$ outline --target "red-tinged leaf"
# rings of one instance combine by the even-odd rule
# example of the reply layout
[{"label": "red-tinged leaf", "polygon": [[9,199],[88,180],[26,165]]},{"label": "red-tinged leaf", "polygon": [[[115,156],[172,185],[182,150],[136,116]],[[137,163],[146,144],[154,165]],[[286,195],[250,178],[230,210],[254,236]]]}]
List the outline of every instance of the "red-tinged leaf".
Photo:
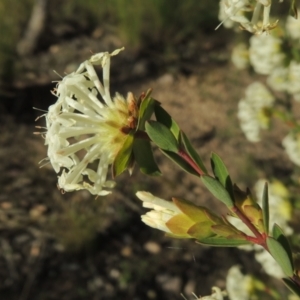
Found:
[{"label": "red-tinged leaf", "polygon": [[188,236],[187,232],[188,230],[194,223],[190,218],[183,214],[178,214],[170,219],[166,224],[167,227],[173,234],[178,235],[184,235]]},{"label": "red-tinged leaf", "polygon": [[200,222],[202,223],[197,223],[192,226],[188,231],[187,233],[194,238],[198,240],[200,240],[205,239],[214,235],[214,234],[211,229],[212,223],[210,222]]},{"label": "red-tinged leaf", "polygon": [[196,223],[197,222],[202,222],[207,221],[207,216],[205,210],[206,210],[204,207],[196,206],[192,203],[186,200],[175,198],[172,199],[175,205],[186,215],[192,220]]},{"label": "red-tinged leaf", "polygon": [[248,218],[257,228],[260,232],[263,232],[264,230],[263,218],[262,211],[259,206],[254,205],[244,205],[243,208],[245,214]]},{"label": "red-tinged leaf", "polygon": [[231,236],[236,234],[236,231],[232,229],[232,227],[224,225],[219,224],[217,225],[213,225],[211,228],[212,231],[219,236],[221,236],[226,237]]}]

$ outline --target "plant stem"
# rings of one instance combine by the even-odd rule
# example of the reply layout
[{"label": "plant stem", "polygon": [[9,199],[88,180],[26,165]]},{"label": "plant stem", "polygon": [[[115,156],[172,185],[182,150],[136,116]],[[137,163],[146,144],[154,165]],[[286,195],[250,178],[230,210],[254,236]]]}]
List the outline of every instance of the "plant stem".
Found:
[{"label": "plant stem", "polygon": [[240,219],[253,233],[256,237],[257,238],[249,237],[248,238],[249,240],[258,244],[267,249],[266,242],[266,236],[262,235],[251,222],[239,209],[237,206],[233,206],[231,209]]},{"label": "plant stem", "polygon": [[201,176],[206,174],[203,171],[194,161],[184,150],[180,149],[178,152],[178,153],[194,170]]}]

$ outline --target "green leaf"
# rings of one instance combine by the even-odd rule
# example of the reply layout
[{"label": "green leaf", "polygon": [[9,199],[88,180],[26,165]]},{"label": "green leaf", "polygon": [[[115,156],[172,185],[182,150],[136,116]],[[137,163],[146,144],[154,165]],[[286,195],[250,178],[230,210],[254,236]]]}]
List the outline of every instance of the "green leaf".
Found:
[{"label": "green leaf", "polygon": [[288,255],[291,262],[293,263],[293,256],[289,241],[288,240],[284,234],[283,230],[276,224],[274,224],[272,230],[273,238],[277,240],[282,246],[285,250]]},{"label": "green leaf", "polygon": [[134,137],[133,133],[129,133],[126,140],[123,145],[123,146],[118,153],[113,163],[112,170],[113,168],[113,177],[115,177],[119,175],[124,171],[126,170],[132,158],[132,150]]},{"label": "green leaf", "polygon": [[199,174],[185,161],[182,157],[177,154],[173,152],[161,150],[164,155],[165,155],[176,164],[186,172],[196,176],[199,177]]},{"label": "green leaf", "polygon": [[285,278],[282,279],[284,283],[290,290],[292,292],[299,297],[300,297],[300,288],[296,283],[289,279]]},{"label": "green leaf", "polygon": [[218,180],[214,178],[207,175],[203,175],[205,176],[201,176],[201,179],[204,184],[213,195],[219,200],[224,203],[227,207],[232,208],[234,205],[233,201],[229,193],[228,192]]},{"label": "green leaf", "polygon": [[185,134],[184,132],[180,131],[181,135],[180,134],[181,139],[179,140],[181,140],[186,151],[190,156],[193,160],[203,172],[207,174],[207,171],[199,155],[193,147],[190,142],[188,138]]},{"label": "green leaf", "polygon": [[176,153],[178,153],[178,143],[172,132],[164,125],[163,124],[156,121],[150,121],[146,122],[146,131],[151,140],[160,148],[163,150],[170,151]]},{"label": "green leaf", "polygon": [[245,240],[235,239],[231,239],[222,237],[214,236],[215,237],[211,237],[195,241],[197,242],[197,243],[210,246],[229,247],[236,247],[242,245],[247,245],[252,243],[250,242]]},{"label": "green leaf", "polygon": [[147,174],[145,175],[157,176],[161,175],[161,173],[155,161],[152,150],[151,146],[150,141],[142,139],[136,138],[134,139],[133,148],[134,158],[138,165],[142,173]]},{"label": "green leaf", "polygon": [[266,241],[270,253],[286,275],[286,276],[291,277],[293,276],[293,263],[284,247],[278,241],[271,237],[268,237]]},{"label": "green leaf", "polygon": [[145,97],[142,101],[139,109],[139,113],[138,124],[137,129],[143,131],[145,127],[145,122],[150,119],[151,115],[152,115],[154,110],[154,106],[156,105],[157,101],[150,97],[150,92],[147,92],[146,96]]},{"label": "green leaf", "polygon": [[263,218],[264,230],[267,235],[269,232],[269,204],[268,189],[268,185],[269,184],[265,183],[262,198],[262,204]]},{"label": "green leaf", "polygon": [[234,199],[233,192],[233,187],[232,182],[226,167],[222,160],[216,153],[212,153],[211,159],[211,163],[212,169],[216,179],[218,179],[218,180],[229,193],[231,195],[232,199]]},{"label": "green leaf", "polygon": [[156,105],[154,109],[155,109],[155,113],[156,119],[157,121],[163,124],[168,128],[169,128],[177,140],[179,140],[180,134],[180,129],[177,123],[172,118],[160,105]]}]

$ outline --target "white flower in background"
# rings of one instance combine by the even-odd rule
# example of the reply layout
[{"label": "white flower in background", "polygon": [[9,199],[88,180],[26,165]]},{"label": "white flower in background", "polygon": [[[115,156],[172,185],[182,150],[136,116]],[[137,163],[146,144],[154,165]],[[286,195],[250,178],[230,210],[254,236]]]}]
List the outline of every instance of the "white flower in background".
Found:
[{"label": "white flower in background", "polygon": [[[293,229],[288,225],[288,221],[290,221],[292,217],[292,206],[289,197],[290,197],[289,192],[282,182],[275,180],[271,181],[273,182],[268,183],[269,207],[269,217],[270,226],[272,227],[274,223],[278,224],[283,230],[286,235],[290,235],[293,234]],[[258,204],[262,205],[262,198],[264,186],[267,180],[261,179],[257,181],[254,187]]]},{"label": "white flower in background", "polygon": [[242,274],[239,267],[238,266],[234,266],[229,269],[226,280],[226,289],[229,296],[230,300],[246,300],[250,299],[250,294],[253,289],[253,280],[250,276],[246,276]]},{"label": "white flower in background", "polygon": [[249,52],[247,47],[246,44],[242,43],[240,43],[234,47],[232,52],[231,59],[233,63],[237,69],[244,69],[248,67],[249,65]]},{"label": "white flower in background", "polygon": [[[47,132],[45,136],[45,143],[48,147],[48,159],[57,173],[61,172],[58,178],[58,187],[65,191],[70,191],[86,189],[95,195],[105,195],[111,192],[107,189],[114,187],[114,182],[107,179],[108,168],[115,158],[126,138],[126,134],[120,130],[128,127],[129,110],[127,101],[118,93],[112,100],[109,89],[110,57],[116,55],[123,49],[119,49],[110,54],[106,52],[95,54],[88,60],[81,64],[77,71],[67,75],[60,81],[53,92],[58,98],[57,102],[49,108],[49,112],[45,115],[46,119]],[[94,69],[95,64],[103,67],[103,83],[101,83]]]},{"label": "white flower in background", "polygon": [[234,26],[234,22],[229,18],[225,12],[226,7],[225,4],[225,0],[221,0],[219,4],[219,13],[218,17],[219,19],[226,28],[232,28]]},{"label": "white flower in background", "polygon": [[296,101],[300,101],[300,63],[298,63],[295,61],[291,61],[290,65],[289,66],[288,76],[287,91],[294,96],[294,97]]},{"label": "white flower in background", "polygon": [[221,291],[221,289],[217,287],[212,287],[212,295],[200,297],[201,298],[196,297],[196,300],[224,300],[227,295],[228,294],[224,291]]},{"label": "white flower in background", "polygon": [[254,69],[257,73],[267,75],[271,73],[275,69],[283,65],[283,63],[285,56],[281,51],[281,46],[282,42],[281,39],[271,35],[272,34],[263,34],[259,35],[253,35],[250,39],[250,43],[249,54],[250,62]]},{"label": "white flower in background", "polygon": [[298,133],[290,133],[283,139],[282,143],[289,158],[293,163],[299,166],[300,166],[300,134]]},{"label": "white flower in background", "polygon": [[247,0],[221,0],[220,3],[219,15],[219,19],[226,28],[232,28],[234,24],[234,22],[243,23],[247,23],[250,21],[242,14],[249,9],[249,1]]},{"label": "white flower in background", "polygon": [[270,119],[270,110],[272,107],[274,102],[274,98],[270,92],[266,88],[261,82],[255,82],[247,87],[245,94],[245,98],[241,99],[238,105],[238,116],[240,123],[241,128],[249,141],[254,142],[258,142],[260,139],[260,129],[266,129],[269,127]]},{"label": "white flower in background", "polygon": [[[277,21],[273,23],[269,23],[269,18],[271,6],[271,0],[257,0],[255,6],[252,0],[221,0],[220,3],[219,18],[222,22],[217,28],[223,23],[225,27],[229,28],[233,27],[233,22],[239,23],[241,28],[255,34],[260,34],[264,32],[267,32],[277,26]],[[245,16],[245,12],[254,12],[250,21],[246,16]]]},{"label": "white flower in background", "polygon": [[[289,36],[293,39],[300,39],[300,22],[299,18],[297,19],[291,16],[289,16],[287,17],[286,26],[286,30]],[[300,11],[298,9],[298,16],[300,15]]]},{"label": "white flower in background", "polygon": [[268,84],[273,90],[278,91],[286,91],[288,86],[288,69],[283,67],[279,67],[279,68],[274,69],[270,75],[268,76],[267,81]]}]

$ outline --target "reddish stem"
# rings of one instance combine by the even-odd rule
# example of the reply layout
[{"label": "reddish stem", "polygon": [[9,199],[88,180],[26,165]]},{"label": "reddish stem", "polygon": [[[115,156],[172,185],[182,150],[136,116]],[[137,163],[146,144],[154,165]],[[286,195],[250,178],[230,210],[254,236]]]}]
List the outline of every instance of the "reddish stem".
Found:
[{"label": "reddish stem", "polygon": [[253,233],[256,237],[256,238],[249,236],[247,236],[247,239],[252,242],[256,244],[258,244],[265,248],[267,251],[266,241],[266,237],[268,237],[264,234],[261,234],[257,229],[245,215],[241,212],[237,206],[233,206],[231,209],[240,219]]},{"label": "reddish stem", "polygon": [[206,174],[203,171],[194,161],[184,150],[180,149],[178,152],[178,153],[194,170],[201,176]]}]

